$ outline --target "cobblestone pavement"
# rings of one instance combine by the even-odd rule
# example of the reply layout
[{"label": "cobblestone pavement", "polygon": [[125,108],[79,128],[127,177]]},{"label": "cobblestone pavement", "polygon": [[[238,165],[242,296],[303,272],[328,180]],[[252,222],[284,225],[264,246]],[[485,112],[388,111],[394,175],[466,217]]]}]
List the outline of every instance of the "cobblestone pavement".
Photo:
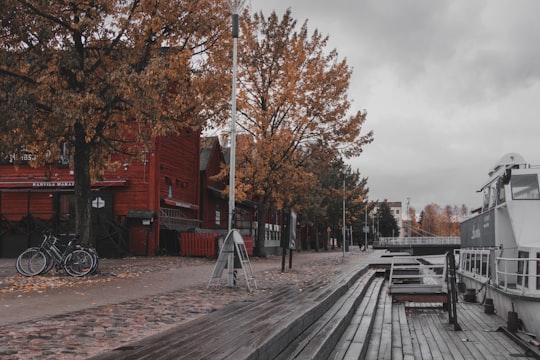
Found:
[{"label": "cobblestone pavement", "polygon": [[[116,348],[198,318],[236,301],[249,302],[268,295],[281,286],[294,284],[300,291],[305,287],[317,282],[323,286],[343,270],[349,262],[366,258],[366,253],[354,252],[342,257],[339,252],[302,252],[293,259],[293,268],[281,273],[281,257],[256,258],[252,260],[258,289],[250,293],[241,282],[234,288],[220,286],[207,289],[207,283],[214,265],[214,260],[175,257],[103,261],[98,274],[82,279],[57,274],[26,278],[19,275],[10,275],[8,270],[0,265],[0,318],[8,318],[0,326],[0,359],[84,359],[102,352]],[[100,299],[87,300],[96,289],[100,289]],[[23,321],[10,321],[14,311],[20,313]],[[66,304],[67,300],[71,306],[63,305],[50,315],[55,303]],[[33,303],[35,296],[42,302]],[[175,286],[171,288],[171,281],[175,282]],[[79,301],[82,305],[76,306]]]}]

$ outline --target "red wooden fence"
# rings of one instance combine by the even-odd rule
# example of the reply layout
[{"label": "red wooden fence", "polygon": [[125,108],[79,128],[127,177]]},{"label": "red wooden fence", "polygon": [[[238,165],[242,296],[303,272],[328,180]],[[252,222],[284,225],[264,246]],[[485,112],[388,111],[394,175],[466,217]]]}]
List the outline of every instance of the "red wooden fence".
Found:
[{"label": "red wooden fence", "polygon": [[[216,258],[219,250],[218,245],[219,234],[213,233],[181,233],[180,238],[180,256],[201,257],[207,257]],[[250,236],[245,236],[243,237],[247,252],[251,257],[253,254],[253,238]]]}]

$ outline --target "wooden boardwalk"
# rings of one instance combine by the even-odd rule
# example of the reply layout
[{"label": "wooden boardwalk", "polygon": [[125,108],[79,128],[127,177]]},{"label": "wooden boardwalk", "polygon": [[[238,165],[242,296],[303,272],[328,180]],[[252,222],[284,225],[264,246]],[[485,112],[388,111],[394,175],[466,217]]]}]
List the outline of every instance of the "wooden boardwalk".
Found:
[{"label": "wooden boardwalk", "polygon": [[370,269],[365,265],[358,265],[331,285],[323,287],[316,286],[301,292],[286,288],[256,302],[248,303],[237,303],[197,320],[143,340],[98,356],[94,359],[235,359],[272,359],[281,360],[294,359],[317,360],[330,359],[435,360],[458,359],[535,359],[527,356],[526,351],[511,340],[499,328],[507,324],[497,315],[485,314],[481,305],[460,301],[457,308],[458,318],[462,331],[455,331],[448,319],[448,312],[439,304],[396,302],[389,290],[388,282],[381,271]]},{"label": "wooden boardwalk", "polygon": [[526,351],[511,340],[502,332],[497,330],[507,324],[500,316],[484,314],[484,307],[479,304],[460,301],[458,305],[458,321],[463,331],[455,331],[453,327],[448,320],[448,312],[439,305],[414,303],[408,304],[391,302],[391,296],[386,295],[384,300],[379,302],[379,311],[370,342],[367,359],[402,359],[409,360],[416,359],[425,360],[468,359],[472,360],[483,359],[535,359],[526,355]]},{"label": "wooden boardwalk", "polygon": [[412,346],[417,359],[514,359],[525,355],[525,351],[511,340],[503,333],[496,329],[505,325],[501,318],[495,315],[484,315],[482,307],[476,304],[470,304],[461,302],[458,306],[458,318],[463,331],[455,331],[448,323],[448,316],[446,312],[439,309],[419,308],[413,308],[407,309],[407,317],[409,330],[411,334]]}]

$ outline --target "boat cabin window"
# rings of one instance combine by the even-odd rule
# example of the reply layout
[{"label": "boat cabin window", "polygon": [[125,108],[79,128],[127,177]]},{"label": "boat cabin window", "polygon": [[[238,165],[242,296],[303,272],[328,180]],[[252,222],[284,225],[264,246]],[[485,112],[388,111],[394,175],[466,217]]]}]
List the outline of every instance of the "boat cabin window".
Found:
[{"label": "boat cabin window", "polygon": [[465,253],[463,257],[462,269],[466,271],[470,271],[470,262],[471,254],[469,253]]},{"label": "boat cabin window", "polygon": [[500,204],[504,203],[506,201],[505,197],[505,193],[504,182],[503,178],[499,178],[499,181],[497,181],[497,203]]},{"label": "boat cabin window", "polygon": [[537,175],[535,174],[524,174],[522,175],[512,175],[511,181],[512,193],[512,199],[517,200],[531,199],[536,200],[540,199],[540,194]]},{"label": "boat cabin window", "polygon": [[460,270],[465,273],[468,273],[473,276],[478,277],[482,277],[487,278],[490,276],[489,265],[490,250],[464,250],[462,249],[460,253]]},{"label": "boat cabin window", "polygon": [[482,276],[487,277],[488,275],[488,254],[484,254],[486,253],[480,255],[482,256],[481,260],[481,270],[480,272]]},{"label": "boat cabin window", "polygon": [[482,211],[485,211],[489,209],[490,193],[491,188],[490,187],[486,187],[484,190],[483,197],[483,202]]},{"label": "boat cabin window", "polygon": [[490,209],[496,206],[497,202],[497,193],[496,184],[494,183],[489,187],[491,187],[490,194],[489,207]]},{"label": "boat cabin window", "polygon": [[[528,260],[519,260],[518,263],[517,274],[518,272],[517,281],[517,285],[519,285],[524,287],[528,287],[527,277],[528,275]],[[519,251],[518,254],[518,258],[523,259],[528,259],[529,257],[529,253],[524,251]]]},{"label": "boat cabin window", "polygon": [[536,256],[538,260],[536,262],[536,268],[537,266],[536,275],[536,289],[539,290],[540,290],[540,253],[537,253]]}]

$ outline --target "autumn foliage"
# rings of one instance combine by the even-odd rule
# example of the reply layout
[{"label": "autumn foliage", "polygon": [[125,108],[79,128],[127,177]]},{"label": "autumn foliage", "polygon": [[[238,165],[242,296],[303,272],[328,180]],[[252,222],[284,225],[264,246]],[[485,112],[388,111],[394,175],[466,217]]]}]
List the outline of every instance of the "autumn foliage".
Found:
[{"label": "autumn foliage", "polygon": [[144,148],[152,147],[151,139],[156,136],[178,132],[187,126],[198,128],[208,119],[220,120],[226,107],[226,101],[222,96],[227,74],[223,71],[226,27],[223,17],[226,6],[220,2],[175,0],[167,1],[134,0],[56,1],[4,0],[0,9],[0,143],[6,153],[23,147],[35,154],[35,166],[56,159],[60,145],[67,146],[73,156],[75,180],[77,230],[83,244],[90,242],[90,182],[113,165],[110,155],[120,153],[134,156]]},{"label": "autumn foliage", "polygon": [[238,83],[238,124],[244,140],[238,146],[239,159],[236,174],[239,187],[247,187],[258,203],[259,238],[255,246],[261,253],[266,212],[269,207],[280,209],[284,207],[300,208],[302,204],[297,195],[317,189],[318,173],[335,159],[342,156],[346,157],[360,155],[363,146],[372,141],[372,133],[360,134],[366,118],[366,111],[351,111],[351,104],[347,94],[352,71],[344,60],[340,60],[336,51],[327,49],[328,38],[323,36],[316,30],[310,33],[306,22],[299,28],[289,9],[280,20],[274,12],[267,18],[261,13],[250,14],[244,11],[241,26],[241,36],[239,40]]},{"label": "autumn foliage", "polygon": [[[415,209],[410,207],[408,216],[410,223],[410,236],[460,236],[460,222],[464,219],[468,212],[467,206],[463,205],[461,207],[448,205],[443,207],[434,203],[426,205],[419,215],[418,220]],[[409,236],[409,225],[404,230],[405,236]]]},{"label": "autumn foliage", "polygon": [[[202,0],[198,1],[178,0],[163,1],[133,0],[58,1],[4,0],[0,12],[0,145],[6,153],[22,147],[35,154],[35,166],[57,158],[59,146],[67,147],[72,155],[75,183],[77,232],[83,244],[90,242],[90,182],[116,165],[114,154],[137,157],[142,151],[151,149],[156,136],[178,133],[187,127],[199,129],[205,126],[220,128],[229,117],[232,42],[228,20],[230,12],[225,1]],[[311,209],[328,195],[322,194],[315,201],[311,195],[321,191],[321,172],[331,167],[332,161],[358,156],[374,137],[371,132],[363,134],[361,130],[367,115],[365,111],[352,109],[348,94],[352,70],[344,59],[340,59],[336,50],[327,49],[328,38],[317,31],[309,32],[307,21],[298,27],[289,10],[280,19],[274,12],[267,18],[261,13],[250,14],[247,10],[241,15],[238,66],[237,126],[240,131],[236,177],[238,200],[249,197],[257,201],[259,232],[256,248],[262,254],[265,218],[268,208]],[[361,205],[368,191],[358,173],[350,182],[361,185],[360,191],[350,199]]]}]

